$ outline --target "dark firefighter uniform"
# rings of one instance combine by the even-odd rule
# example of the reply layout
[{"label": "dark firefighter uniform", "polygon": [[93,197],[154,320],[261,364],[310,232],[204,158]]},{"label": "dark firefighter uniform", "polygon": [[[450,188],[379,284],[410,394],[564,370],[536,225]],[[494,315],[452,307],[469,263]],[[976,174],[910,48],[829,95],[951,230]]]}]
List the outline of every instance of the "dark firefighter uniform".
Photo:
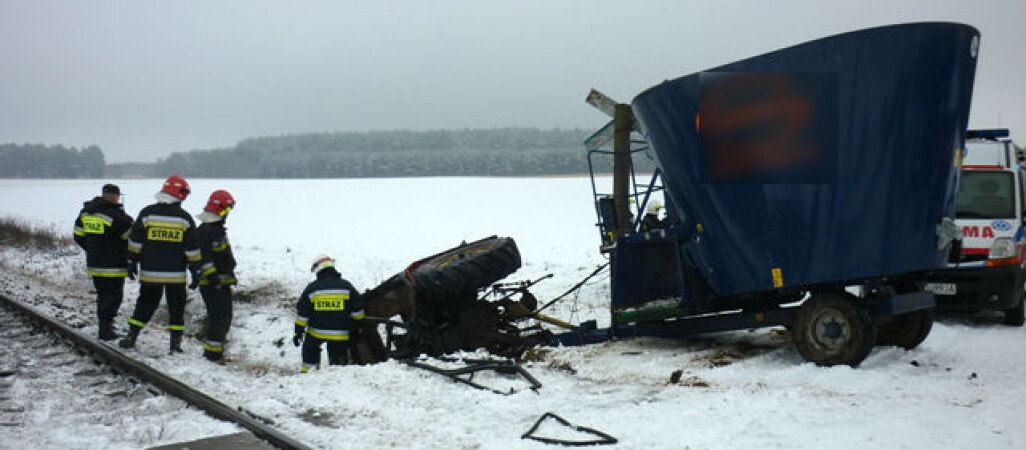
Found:
[{"label": "dark firefighter uniform", "polygon": [[356,321],[362,320],[365,316],[362,300],[359,293],[351,283],[343,278],[332,266],[317,271],[317,279],[308,285],[300,297],[297,307],[297,317],[295,323],[295,336],[294,341],[297,345],[305,332],[302,350],[302,373],[319,366],[322,341],[326,342],[330,365],[348,365],[350,345],[357,337],[359,326]]},{"label": "dark firefighter uniform", "polygon": [[180,351],[181,337],[184,331],[184,313],[186,298],[187,265],[191,265],[194,271],[198,269],[201,258],[201,252],[196,240],[194,220],[184,211],[178,202],[168,203],[159,203],[148,206],[141,211],[131,230],[128,245],[128,249],[133,261],[139,264],[140,293],[133,315],[128,321],[130,325],[129,336],[121,342],[121,346],[128,348],[134,346],[135,337],[145,327],[159,305],[162,295],[166,293],[169,316],[168,329],[171,333],[171,351]]},{"label": "dark firefighter uniform", "polygon": [[124,278],[129,275],[128,267],[127,243],[133,220],[123,211],[123,206],[101,197],[96,197],[92,200],[85,203],[74,224],[74,241],[86,251],[87,272],[93,279],[93,283],[97,293],[97,314],[100,339],[108,340],[116,337],[113,330],[112,321],[117,314],[123,299]]},{"label": "dark firefighter uniform", "polygon": [[225,340],[230,327],[232,316],[232,297],[231,286],[238,284],[234,272],[236,263],[223,221],[216,222],[203,223],[197,228],[196,234],[202,258],[199,276],[194,277],[194,283],[198,281],[199,288],[208,312],[208,321],[205,336],[204,356],[212,360],[220,360],[223,356]]}]

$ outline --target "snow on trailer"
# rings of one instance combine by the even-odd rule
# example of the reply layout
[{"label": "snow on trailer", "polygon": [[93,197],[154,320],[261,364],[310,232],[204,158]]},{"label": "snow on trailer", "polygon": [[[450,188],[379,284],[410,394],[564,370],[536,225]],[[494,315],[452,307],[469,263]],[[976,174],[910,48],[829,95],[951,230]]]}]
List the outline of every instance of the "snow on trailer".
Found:
[{"label": "snow on trailer", "polygon": [[[614,170],[613,195],[595,193],[604,253],[611,255],[612,328],[560,336],[566,343],[633,335],[673,336],[774,325],[793,326],[795,342],[802,357],[822,365],[859,365],[876,343],[915,348],[932,327],[933,295],[920,290],[924,273],[942,267],[956,231],[953,222],[959,151],[964,144],[980,36],[974,27],[953,23],[918,23],[861,30],[812,41],[665,82],[638,95],[630,105],[618,104],[594,91],[588,101],[615,119],[585,142],[591,158],[612,155]],[[632,157],[647,154],[657,167],[648,186],[637,184]],[[642,213],[656,195],[666,198],[666,217],[645,223]],[[613,152],[598,149],[612,139]],[[632,130],[645,140],[630,139]]]}]

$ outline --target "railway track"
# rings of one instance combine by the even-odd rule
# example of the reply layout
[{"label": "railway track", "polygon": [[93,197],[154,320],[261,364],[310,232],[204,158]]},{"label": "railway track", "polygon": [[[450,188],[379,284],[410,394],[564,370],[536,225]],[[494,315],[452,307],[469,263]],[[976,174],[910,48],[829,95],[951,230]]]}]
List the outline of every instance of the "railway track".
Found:
[{"label": "railway track", "polygon": [[[37,383],[39,389],[73,389],[75,393],[67,397],[80,399],[86,407],[102,403],[106,414],[105,419],[95,417],[82,420],[119,420],[118,411],[123,410],[123,415],[138,413],[139,398],[167,394],[176,398],[214,418],[236,424],[275,447],[283,449],[309,449],[305,445],[273,428],[260,419],[226,405],[114,349],[38,312],[32,308],[0,294],[0,342],[5,343],[0,349],[0,427],[20,427],[32,412],[27,406],[23,393],[15,392],[17,381]],[[45,379],[61,376],[56,373],[65,374],[64,379],[49,382],[55,386],[45,386]],[[47,396],[52,392],[32,393]]]}]

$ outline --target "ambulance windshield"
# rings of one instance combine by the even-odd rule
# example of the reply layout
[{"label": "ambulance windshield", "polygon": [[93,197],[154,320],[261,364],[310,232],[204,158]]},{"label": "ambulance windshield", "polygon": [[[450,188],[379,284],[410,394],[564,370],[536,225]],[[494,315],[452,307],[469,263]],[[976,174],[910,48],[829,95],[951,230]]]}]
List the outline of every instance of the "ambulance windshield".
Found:
[{"label": "ambulance windshield", "polygon": [[956,218],[967,219],[986,219],[1011,218],[1015,217],[1013,177],[1011,173],[994,171],[963,171],[961,183],[956,198]]}]

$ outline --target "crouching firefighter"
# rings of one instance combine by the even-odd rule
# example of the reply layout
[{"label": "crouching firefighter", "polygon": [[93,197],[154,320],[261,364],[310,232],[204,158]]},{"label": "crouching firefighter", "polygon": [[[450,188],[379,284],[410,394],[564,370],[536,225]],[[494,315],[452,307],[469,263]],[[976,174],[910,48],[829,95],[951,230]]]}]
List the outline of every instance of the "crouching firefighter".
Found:
[{"label": "crouching firefighter", "polygon": [[85,203],[74,224],[74,240],[86,253],[87,272],[92,277],[97,296],[98,338],[105,341],[117,338],[112,323],[118,312],[123,299],[124,278],[131,275],[128,269],[127,243],[130,229],[133,223],[131,217],[126,214],[120,202],[120,188],[112,184],[107,184],[102,187],[101,195]]},{"label": "crouching firefighter", "polygon": [[166,294],[169,315],[170,353],[182,352],[181,343],[184,327],[184,312],[186,300],[186,263],[191,266],[194,273],[198,270],[201,259],[201,252],[196,242],[194,221],[191,216],[182,209],[181,204],[190,193],[189,185],[181,176],[173,175],[165,181],[161,190],[155,196],[157,203],[145,207],[140,213],[130,232],[128,246],[132,270],[138,263],[138,277],[141,284],[139,296],[133,314],[129,320],[129,333],[118,343],[121,348],[134,348],[139,332],[145,327],[159,305],[162,296]]},{"label": "crouching firefighter", "polygon": [[351,283],[343,278],[335,268],[335,260],[327,256],[319,256],[313,262],[311,270],[317,278],[305,288],[298,301],[293,342],[296,347],[302,345],[302,361],[301,372],[308,372],[310,368],[320,367],[321,343],[326,341],[330,365],[344,365],[349,363],[351,353],[356,354],[355,346],[360,328],[359,323],[365,316],[362,300],[359,293]]},{"label": "crouching firefighter", "polygon": [[214,362],[223,361],[226,338],[232,321],[232,294],[231,287],[238,283],[234,273],[236,262],[226,232],[225,222],[229,213],[236,203],[231,194],[224,190],[218,190],[212,193],[204,209],[198,216],[201,222],[196,231],[196,238],[201,252],[202,260],[199,274],[194,274],[190,289],[198,286],[207,311],[207,324],[204,336],[204,357]]}]

